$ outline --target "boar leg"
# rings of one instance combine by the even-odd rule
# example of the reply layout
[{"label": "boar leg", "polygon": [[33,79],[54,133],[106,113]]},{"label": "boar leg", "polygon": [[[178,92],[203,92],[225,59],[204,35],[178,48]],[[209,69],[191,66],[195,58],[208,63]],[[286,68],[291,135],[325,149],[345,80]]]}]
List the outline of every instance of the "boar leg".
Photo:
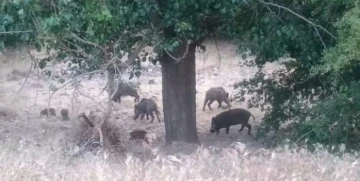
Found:
[{"label": "boar leg", "polygon": [[248,135],[252,134],[251,133],[251,126],[252,125],[248,124],[246,126],[248,129]]},{"label": "boar leg", "polygon": [[143,111],[141,114],[141,119],[142,121],[145,115],[145,113]]},{"label": "boar leg", "polygon": [[153,123],[154,117],[153,112],[150,113],[151,118],[152,118],[150,123]]},{"label": "boar leg", "polygon": [[205,111],[206,103],[210,100],[206,99],[205,99],[203,107],[203,111]]},{"label": "boar leg", "polygon": [[229,130],[230,126],[229,124],[226,128],[226,134],[229,134]]},{"label": "boar leg", "polygon": [[230,106],[230,104],[228,100],[225,100],[225,104],[226,103],[229,108]]},{"label": "boar leg", "polygon": [[239,130],[240,133],[244,128],[245,126],[243,123],[241,127]]},{"label": "boar leg", "polygon": [[114,97],[114,102],[121,103],[121,94],[117,93],[116,94]]},{"label": "boar leg", "polygon": [[221,100],[217,100],[218,104],[218,108],[221,108],[222,107],[221,103],[223,102]]},{"label": "boar leg", "polygon": [[159,117],[159,112],[157,111],[155,111],[158,121],[158,122],[162,122],[161,121]]},{"label": "boar leg", "polygon": [[136,92],[136,95],[133,97],[135,97],[134,101],[136,102],[134,103],[139,102],[139,96]]},{"label": "boar leg", "polygon": [[208,104],[209,109],[212,110],[210,106],[211,106],[211,105],[214,101],[215,100],[210,100]]}]

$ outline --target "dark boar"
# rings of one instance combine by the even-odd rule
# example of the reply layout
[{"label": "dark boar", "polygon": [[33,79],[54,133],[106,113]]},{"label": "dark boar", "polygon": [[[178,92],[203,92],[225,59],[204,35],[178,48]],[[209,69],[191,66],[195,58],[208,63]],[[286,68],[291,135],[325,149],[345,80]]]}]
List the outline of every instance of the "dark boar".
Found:
[{"label": "dark boar", "polygon": [[53,108],[47,108],[49,109],[46,108],[40,111],[40,116],[46,115],[48,118],[49,114],[52,116],[56,116],[55,109]]},{"label": "dark boar", "polygon": [[248,127],[248,133],[250,136],[251,132],[251,125],[247,122],[249,122],[250,115],[252,117],[255,122],[255,117],[247,110],[240,108],[236,108],[238,109],[230,109],[227,111],[223,112],[212,118],[211,126],[210,131],[212,133],[216,132],[218,134],[220,129],[222,128],[226,128],[226,135],[227,133],[228,135],[230,126],[233,125],[242,124],[242,126],[239,131],[240,132],[242,131],[244,127]]},{"label": "dark boar", "polygon": [[117,87],[117,88],[112,95],[112,100],[115,102],[121,102],[121,96],[130,96],[135,97],[134,101],[137,102],[139,101],[139,96],[137,92],[138,85],[136,83],[130,82],[126,82],[124,83],[119,83]]},{"label": "dark boar", "polygon": [[60,113],[63,120],[66,121],[70,120],[69,117],[69,111],[66,109],[61,109]]},{"label": "dark boar", "polygon": [[229,107],[230,107],[229,100],[229,93],[227,93],[223,87],[212,87],[214,88],[210,88],[206,93],[203,109],[203,111],[205,111],[205,107],[207,102],[209,102],[208,105],[209,109],[211,110],[210,104],[211,105],[215,100],[219,103],[218,108],[222,107],[221,103],[224,101],[228,106]]},{"label": "dark boar", "polygon": [[135,104],[134,111],[134,120],[136,120],[139,116],[141,113],[141,120],[143,120],[145,113],[148,121],[149,117],[147,116],[149,115],[149,113],[152,118],[151,123],[153,122],[154,118],[153,112],[155,112],[156,115],[159,122],[161,122],[159,118],[159,113],[158,107],[154,100],[146,98],[142,98],[140,102],[136,105]]},{"label": "dark boar", "polygon": [[147,131],[140,129],[135,129],[129,133],[130,135],[129,141],[133,140],[133,139],[137,140],[135,139],[140,139],[144,140],[148,145],[149,143],[149,142],[147,138],[146,137]]}]

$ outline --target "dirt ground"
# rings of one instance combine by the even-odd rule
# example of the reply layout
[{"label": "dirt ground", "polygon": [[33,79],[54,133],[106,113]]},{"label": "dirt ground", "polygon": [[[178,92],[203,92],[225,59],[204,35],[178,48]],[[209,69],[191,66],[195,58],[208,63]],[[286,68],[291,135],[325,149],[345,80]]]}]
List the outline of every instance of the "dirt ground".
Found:
[{"label": "dirt ground", "polygon": [[[105,91],[100,94],[106,84],[106,75],[94,75],[92,79],[88,80],[87,76],[78,78],[79,91],[75,91],[75,83],[59,83],[56,75],[59,74],[59,66],[49,67],[54,70],[52,79],[38,78],[41,72],[33,71],[27,76],[31,64],[28,56],[18,53],[9,53],[0,56],[2,64],[0,71],[0,114],[6,114],[13,117],[0,119],[0,140],[25,141],[43,146],[48,146],[52,149],[64,149],[64,145],[71,145],[77,138],[78,125],[85,124],[76,117],[81,112],[88,114],[91,110],[97,114],[102,113],[106,107],[107,92]],[[218,42],[218,50],[213,42],[205,42],[207,50],[205,53],[197,53],[196,60],[196,77],[197,81],[196,108],[198,134],[201,142],[204,146],[227,147],[235,142],[242,142],[250,149],[257,149],[262,147],[261,143],[255,141],[247,135],[247,129],[238,134],[239,125],[231,127],[229,136],[225,134],[225,130],[221,130],[219,135],[209,133],[211,118],[225,110],[217,108],[217,102],[213,103],[211,112],[207,107],[205,112],[202,108],[206,90],[211,87],[222,86],[232,95],[236,93],[233,87],[234,83],[252,77],[256,72],[257,68],[240,67],[239,63],[244,60],[236,52],[237,46],[223,42]],[[134,97],[123,97],[121,104],[114,102],[113,115],[111,120],[123,130],[124,140],[128,139],[127,131],[137,128],[145,129],[157,138],[152,144],[152,148],[164,146],[164,122],[158,123],[156,118],[152,124],[147,120],[133,120]],[[162,94],[161,71],[160,67],[149,66],[147,72],[143,72],[142,76],[138,79],[141,84],[139,92],[140,98],[154,96],[161,113],[160,117],[163,121],[162,102]],[[55,109],[57,114],[57,118],[44,118],[39,116],[40,110],[44,109],[48,104]],[[63,107],[70,110],[71,122],[60,121],[60,111]],[[250,124],[255,126],[260,124],[263,114],[256,108],[250,109],[256,118],[255,122],[251,120]],[[130,143],[126,142],[127,150],[141,146],[141,142],[134,141]],[[268,64],[264,70],[270,72],[280,65]],[[50,90],[55,87],[61,88],[50,99]],[[231,106],[235,107],[247,108],[246,103]],[[34,51],[34,55],[38,57],[45,56]],[[154,80],[156,84],[148,84],[150,79]]]}]

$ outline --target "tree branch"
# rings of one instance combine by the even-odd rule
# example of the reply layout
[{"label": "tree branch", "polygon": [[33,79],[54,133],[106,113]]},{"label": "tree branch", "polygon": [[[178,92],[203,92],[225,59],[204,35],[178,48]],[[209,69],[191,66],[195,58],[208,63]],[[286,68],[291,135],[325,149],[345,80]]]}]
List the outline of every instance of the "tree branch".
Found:
[{"label": "tree branch", "polygon": [[5,34],[10,34],[25,33],[30,33],[34,31],[31,30],[26,30],[22,31],[12,31],[0,32],[0,35]]},{"label": "tree branch", "polygon": [[186,49],[185,50],[183,55],[181,56],[183,57],[177,58],[176,58],[173,56],[165,49],[164,50],[169,56],[170,57],[176,61],[176,63],[178,63],[183,59],[185,58],[188,53],[188,49],[190,45],[189,41],[187,41]]},{"label": "tree branch", "polygon": [[75,90],[83,96],[90,99],[95,102],[99,105],[101,106],[99,107],[101,107],[105,110],[107,109],[101,105],[103,104],[101,104],[101,103],[97,101],[93,98],[90,96],[86,95],[82,92],[80,90],[76,82]]},{"label": "tree branch", "polygon": [[106,49],[97,44],[81,38],[76,35],[77,34],[71,33],[72,36],[78,40],[86,44],[91,45],[92,45],[99,48],[103,51],[104,55],[105,59],[106,57],[106,53],[107,53]]},{"label": "tree branch", "polygon": [[[133,52],[129,55],[127,60],[125,62],[121,62],[120,66],[123,70],[124,69],[128,67],[128,65],[132,65],[137,57],[140,53],[147,45],[147,43],[143,40],[139,42],[139,43]],[[153,36],[157,36],[156,35],[157,34],[161,31],[164,26],[165,25],[161,24],[156,28],[153,29],[155,29],[154,33],[155,35],[151,35]],[[147,35],[142,35],[145,36]]]},{"label": "tree branch", "polygon": [[337,39],[336,37],[327,30],[321,26],[314,23],[304,17],[300,15],[288,8],[280,5],[268,2],[265,2],[261,0],[258,1],[264,4],[274,6],[285,10],[300,18],[301,19],[302,19],[313,26],[317,27],[323,30],[332,37],[332,38]]},{"label": "tree branch", "polygon": [[140,42],[139,44],[134,51],[133,51],[125,62],[125,64],[130,65],[134,62],[136,58],[140,53],[147,45],[144,41]]},{"label": "tree branch", "polygon": [[317,28],[318,27],[314,27],[315,31],[316,29],[317,34],[319,37],[321,42],[325,49],[327,48],[326,45],[323,40]]},{"label": "tree branch", "polygon": [[12,103],[13,104],[14,104],[16,100],[17,100],[20,93],[24,87],[27,82],[28,79],[33,68],[34,68],[35,60],[35,59],[30,52],[30,48],[28,48],[28,54],[30,55],[31,61],[31,65],[29,69],[25,79],[24,82],[21,87],[17,93],[17,94],[14,99]]}]

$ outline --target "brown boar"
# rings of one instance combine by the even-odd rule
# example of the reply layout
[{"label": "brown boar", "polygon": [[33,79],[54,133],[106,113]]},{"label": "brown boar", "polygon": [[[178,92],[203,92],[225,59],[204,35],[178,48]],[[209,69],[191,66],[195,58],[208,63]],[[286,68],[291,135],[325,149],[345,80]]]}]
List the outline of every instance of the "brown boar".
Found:
[{"label": "brown boar", "polygon": [[205,99],[203,107],[203,111],[205,111],[206,104],[208,101],[208,106],[211,111],[211,105],[215,100],[219,103],[218,108],[222,107],[221,103],[224,102],[230,107],[229,100],[229,93],[225,91],[226,90],[222,87],[212,87],[214,88],[210,88],[206,93]]}]

